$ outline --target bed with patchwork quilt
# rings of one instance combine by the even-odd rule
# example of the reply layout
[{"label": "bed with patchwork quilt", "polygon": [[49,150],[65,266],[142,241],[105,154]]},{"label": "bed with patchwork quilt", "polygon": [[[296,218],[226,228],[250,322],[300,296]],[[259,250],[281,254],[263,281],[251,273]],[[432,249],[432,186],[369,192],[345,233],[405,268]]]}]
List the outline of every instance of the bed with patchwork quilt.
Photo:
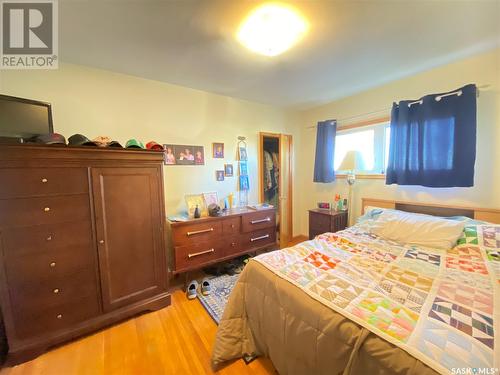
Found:
[{"label": "bed with patchwork quilt", "polygon": [[466,223],[456,246],[446,251],[406,244],[381,238],[358,225],[338,233],[327,233],[293,247],[260,255],[248,263],[233,291],[219,326],[212,355],[214,366],[246,354],[268,356],[280,374],[388,374],[446,374],[455,373],[500,374],[500,340],[494,334],[500,330],[500,225]]}]

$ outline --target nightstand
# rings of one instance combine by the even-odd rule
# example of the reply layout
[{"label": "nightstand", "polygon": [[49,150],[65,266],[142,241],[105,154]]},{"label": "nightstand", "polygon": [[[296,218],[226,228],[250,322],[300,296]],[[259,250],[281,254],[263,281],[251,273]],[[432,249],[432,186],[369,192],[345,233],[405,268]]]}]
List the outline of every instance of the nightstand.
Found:
[{"label": "nightstand", "polygon": [[348,215],[348,211],[336,211],[324,209],[313,209],[309,211],[309,239],[313,239],[317,235],[327,232],[336,232],[345,229],[347,225]]}]

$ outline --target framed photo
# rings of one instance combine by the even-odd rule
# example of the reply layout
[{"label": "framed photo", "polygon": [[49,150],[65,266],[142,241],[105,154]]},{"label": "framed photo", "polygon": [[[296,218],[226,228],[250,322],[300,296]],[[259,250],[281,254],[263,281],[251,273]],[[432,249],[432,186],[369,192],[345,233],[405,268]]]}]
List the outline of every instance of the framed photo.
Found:
[{"label": "framed photo", "polygon": [[225,164],[224,167],[224,171],[225,177],[233,177],[233,165],[231,164]]},{"label": "framed photo", "polygon": [[205,201],[203,195],[201,194],[193,194],[191,195],[185,195],[185,199],[189,217],[192,218],[194,217],[194,212],[197,205],[199,209],[201,216],[206,216],[208,215],[207,206],[205,205]]},{"label": "framed photo", "polygon": [[224,170],[216,170],[216,180],[219,181],[224,181]]},{"label": "framed photo", "polygon": [[164,165],[204,165],[204,146],[182,145],[163,144],[164,152]]},{"label": "framed photo", "polygon": [[246,161],[247,159],[247,151],[245,147],[239,147],[239,160]]},{"label": "framed photo", "polygon": [[224,158],[224,143],[212,143],[213,158]]},{"label": "framed photo", "polygon": [[194,157],[195,165],[203,165],[205,164],[204,155],[204,147],[202,146],[194,146]]},{"label": "framed photo", "polygon": [[249,180],[248,175],[244,175],[239,177],[240,189],[241,191],[245,191],[249,190]]},{"label": "framed photo", "polygon": [[239,172],[240,176],[244,176],[248,175],[248,170],[247,161],[241,161],[239,164]]},{"label": "framed photo", "polygon": [[179,165],[193,165],[195,164],[194,159],[193,146],[189,146],[181,145],[175,147],[175,151],[176,163]]},{"label": "framed photo", "polygon": [[176,163],[176,161],[174,147],[173,145],[169,145],[165,144],[163,145],[164,151],[164,164],[167,165],[175,165]]},{"label": "framed photo", "polygon": [[218,196],[217,192],[207,192],[203,194],[204,199],[207,209],[210,204],[214,204],[218,205],[219,203]]}]

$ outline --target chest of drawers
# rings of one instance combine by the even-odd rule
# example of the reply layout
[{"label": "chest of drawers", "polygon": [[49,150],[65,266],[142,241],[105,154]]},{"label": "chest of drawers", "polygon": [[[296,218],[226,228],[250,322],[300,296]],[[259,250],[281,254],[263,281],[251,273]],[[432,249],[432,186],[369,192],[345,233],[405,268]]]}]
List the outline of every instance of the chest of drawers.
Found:
[{"label": "chest of drawers", "polygon": [[167,257],[164,239],[163,206],[162,154],[156,152],[24,145],[0,147],[0,300],[9,348],[10,363],[16,363],[33,357],[52,346],[138,313],[168,305],[170,298],[168,294],[166,273]]},{"label": "chest of drawers", "polygon": [[174,274],[201,268],[251,252],[262,250],[276,246],[276,222],[274,209],[269,209],[257,211],[245,208],[230,210],[220,217],[208,217],[181,222],[169,223],[171,244],[173,254],[171,267]]}]

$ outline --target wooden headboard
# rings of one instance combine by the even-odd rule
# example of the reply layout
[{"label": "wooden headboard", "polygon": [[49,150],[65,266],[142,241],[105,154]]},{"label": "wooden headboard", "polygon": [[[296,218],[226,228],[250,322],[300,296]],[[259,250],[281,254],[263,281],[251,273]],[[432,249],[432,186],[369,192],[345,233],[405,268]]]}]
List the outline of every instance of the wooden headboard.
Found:
[{"label": "wooden headboard", "polygon": [[394,209],[409,212],[419,213],[445,217],[450,216],[464,216],[483,221],[500,224],[500,209],[480,208],[453,206],[436,204],[432,204],[413,202],[409,202],[389,200],[369,198],[362,198],[362,214],[364,213],[365,207],[370,206]]}]

